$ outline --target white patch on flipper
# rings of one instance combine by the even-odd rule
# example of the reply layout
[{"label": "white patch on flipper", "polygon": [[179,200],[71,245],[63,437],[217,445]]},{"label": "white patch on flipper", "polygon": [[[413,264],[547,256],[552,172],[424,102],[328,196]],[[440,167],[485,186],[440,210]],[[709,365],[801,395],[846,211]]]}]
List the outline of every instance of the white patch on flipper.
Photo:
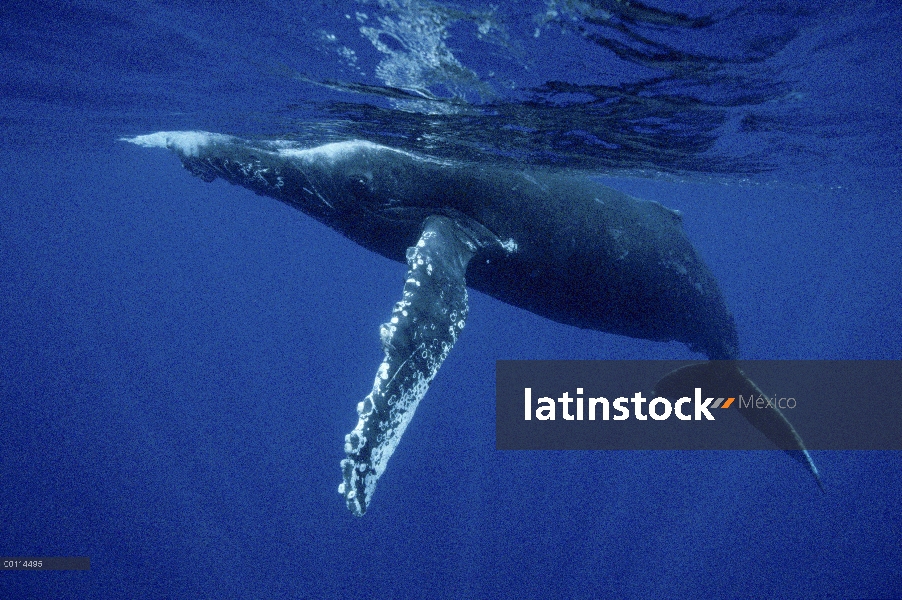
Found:
[{"label": "white patch on flipper", "polygon": [[[372,405],[372,393],[358,408],[360,418],[354,430],[346,436],[344,450],[348,456],[341,464],[345,479],[337,489],[345,498],[352,511],[359,516],[365,512],[365,507],[357,496],[355,483],[362,483],[362,489],[367,500],[372,498],[377,483],[412,419],[421,400],[428,390],[430,383],[448,354],[461,330],[451,326],[451,341],[442,343],[440,352],[436,355],[431,353],[423,343],[412,354],[419,354],[426,359],[427,367],[425,372],[416,370],[405,384],[401,393],[394,397],[390,407],[390,419],[381,429],[367,462],[357,461],[355,456],[367,441],[364,431],[372,412],[361,411],[362,406]],[[378,377],[373,393],[380,393],[380,382]],[[388,369],[386,362],[380,368],[380,376]]]},{"label": "white patch on flipper", "polygon": [[425,377],[422,373],[417,373],[413,384],[406,388],[404,392],[398,396],[393,406],[398,408],[392,412],[400,417],[392,421],[386,430],[383,442],[376,445],[373,449],[368,465],[365,487],[368,497],[372,497],[377,481],[386,468],[388,461],[396,449],[413,416],[420,401],[425,395],[428,390],[429,384],[441,364],[440,359]]},{"label": "white patch on flipper", "polygon": [[144,147],[154,147],[167,148],[187,157],[194,157],[198,156],[200,149],[214,143],[230,143],[237,139],[227,135],[200,131],[177,131],[175,132],[159,132],[127,138],[120,138],[120,140],[135,144]]}]

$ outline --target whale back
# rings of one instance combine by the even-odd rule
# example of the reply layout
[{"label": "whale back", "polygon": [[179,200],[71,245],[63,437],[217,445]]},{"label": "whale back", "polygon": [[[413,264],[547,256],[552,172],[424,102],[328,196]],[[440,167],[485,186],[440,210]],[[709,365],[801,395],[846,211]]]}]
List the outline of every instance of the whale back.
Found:
[{"label": "whale back", "polygon": [[637,199],[580,175],[507,171],[494,173],[478,185],[468,184],[472,196],[475,188],[484,187],[475,197],[487,199],[467,208],[468,212],[499,237],[516,241],[517,252],[489,261],[473,259],[467,273],[467,284],[507,303],[568,325],[658,341],[679,341],[713,359],[736,359],[739,354],[735,325],[715,279],[684,232],[681,215],[656,202]]}]

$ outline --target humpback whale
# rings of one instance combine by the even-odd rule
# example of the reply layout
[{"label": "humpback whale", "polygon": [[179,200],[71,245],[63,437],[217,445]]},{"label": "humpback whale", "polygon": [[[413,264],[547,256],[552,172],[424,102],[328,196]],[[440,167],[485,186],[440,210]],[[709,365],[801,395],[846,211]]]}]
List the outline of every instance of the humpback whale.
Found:
[{"label": "humpback whale", "polygon": [[[283,202],[328,225],[365,248],[409,265],[402,296],[379,331],[384,354],[371,391],[357,406],[358,422],[345,439],[340,492],[354,515],[365,514],[378,481],[430,383],[464,327],[468,311],[467,286],[512,305],[565,324],[649,340],[681,342],[712,360],[671,374],[658,383],[656,394],[677,393],[692,374],[703,373],[751,393],[760,392],[734,364],[740,353],[735,325],[715,280],[682,230],[680,214],[656,202],[637,199],[581,176],[559,172],[518,170],[441,160],[356,139],[307,148],[285,140],[250,140],[208,132],[161,132],[122,139],[141,146],[168,148],[178,155],[186,169],[207,182],[220,178]],[[751,424],[805,465],[820,483],[818,472],[800,437],[777,408],[743,412]]]}]

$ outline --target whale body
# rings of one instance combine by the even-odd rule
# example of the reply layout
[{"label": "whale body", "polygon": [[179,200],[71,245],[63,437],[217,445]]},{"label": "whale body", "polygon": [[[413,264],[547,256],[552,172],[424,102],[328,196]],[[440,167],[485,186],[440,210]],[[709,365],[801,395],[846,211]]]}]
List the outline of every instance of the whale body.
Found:
[{"label": "whale body", "polygon": [[[340,491],[353,514],[364,515],[378,480],[428,386],[462,330],[467,316],[467,285],[507,303],[564,324],[657,341],[678,341],[716,361],[733,361],[740,357],[735,325],[714,278],[682,230],[682,216],[656,202],[637,199],[584,177],[565,173],[518,170],[441,160],[355,139],[306,149],[280,140],[250,140],[204,132],[161,132],[124,139],[145,147],[165,147],[177,153],[185,168],[207,182],[219,178],[282,201],[331,227],[367,249],[409,265],[402,297],[379,332],[386,357],[377,370],[372,392],[358,405],[358,424],[346,438]],[[816,468],[791,424],[777,412],[745,416],[782,449],[792,451],[818,477]],[[670,377],[663,387],[679,387],[681,376]]]}]

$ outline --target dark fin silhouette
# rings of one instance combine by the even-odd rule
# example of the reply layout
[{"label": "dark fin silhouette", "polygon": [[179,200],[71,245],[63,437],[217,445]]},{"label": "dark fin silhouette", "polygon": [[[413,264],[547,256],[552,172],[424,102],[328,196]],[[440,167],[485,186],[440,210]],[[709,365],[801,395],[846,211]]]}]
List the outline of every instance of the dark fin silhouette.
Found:
[{"label": "dark fin silhouette", "polygon": [[[710,361],[680,368],[663,377],[655,386],[654,395],[673,399],[685,396],[692,396],[695,387],[702,386],[706,395],[722,396],[767,397],[754,382],[744,374],[735,361]],[[806,467],[812,474],[821,490],[825,491],[819,472],[801,438],[792,425],[778,408],[772,405],[765,408],[757,408],[740,404],[736,407],[744,417],[779,448]]]}]

